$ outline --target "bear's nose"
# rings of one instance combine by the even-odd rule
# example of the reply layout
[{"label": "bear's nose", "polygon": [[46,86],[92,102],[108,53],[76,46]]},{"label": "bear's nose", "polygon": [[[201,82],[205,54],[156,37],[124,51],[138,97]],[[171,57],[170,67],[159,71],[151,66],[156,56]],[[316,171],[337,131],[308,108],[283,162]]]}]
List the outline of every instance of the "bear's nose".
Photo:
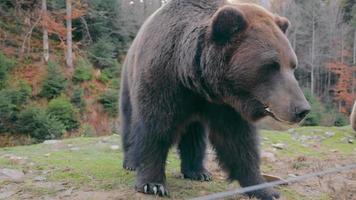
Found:
[{"label": "bear's nose", "polygon": [[309,105],[307,106],[300,107],[295,109],[295,116],[297,121],[300,121],[304,119],[306,115],[310,112],[311,108]]}]

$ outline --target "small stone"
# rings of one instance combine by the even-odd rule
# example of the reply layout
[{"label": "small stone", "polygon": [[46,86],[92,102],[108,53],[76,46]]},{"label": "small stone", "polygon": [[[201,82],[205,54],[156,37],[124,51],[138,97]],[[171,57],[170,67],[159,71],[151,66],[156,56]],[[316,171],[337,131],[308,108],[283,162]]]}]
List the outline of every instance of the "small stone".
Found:
[{"label": "small stone", "polygon": [[118,150],[119,148],[119,146],[117,145],[111,145],[110,148],[112,150]]},{"label": "small stone", "polygon": [[78,147],[73,147],[69,149],[72,151],[79,151],[81,149]]},{"label": "small stone", "polygon": [[292,128],[287,130],[289,131],[287,132],[291,133],[295,132],[295,129]]},{"label": "small stone", "polygon": [[261,158],[263,161],[270,162],[275,162],[277,160],[275,156],[276,155],[270,152],[261,152]]},{"label": "small stone", "polygon": [[335,136],[335,133],[333,132],[328,132],[330,131],[326,132],[325,133],[326,138],[327,137],[331,137]]},{"label": "small stone", "polygon": [[348,139],[348,143],[351,144],[355,143],[354,142],[354,140],[352,139]]},{"label": "small stone", "polygon": [[47,157],[48,157],[52,154],[48,153],[46,154],[43,155]]},{"label": "small stone", "polygon": [[288,174],[288,176],[293,178],[298,176],[295,174]]},{"label": "small stone", "polygon": [[340,152],[336,149],[329,150],[332,152],[335,153]]},{"label": "small stone", "polygon": [[60,194],[61,197],[64,198],[62,197],[67,197],[71,196],[72,192],[73,192],[73,188],[68,188],[70,189],[66,190]]},{"label": "small stone", "polygon": [[0,191],[0,199],[8,199],[13,195],[17,193],[19,191],[14,190],[12,191],[3,191],[5,192]]},{"label": "small stone", "polygon": [[62,142],[59,140],[46,140],[42,143],[45,144],[56,144]]},{"label": "small stone", "polygon": [[34,181],[45,181],[46,179],[46,177],[42,176],[38,176],[34,178]]},{"label": "small stone", "polygon": [[286,146],[285,144],[281,143],[275,143],[277,144],[272,144],[272,148],[273,147],[280,150],[284,149]]},{"label": "small stone", "polygon": [[28,158],[24,158],[19,156],[13,156],[9,157],[9,159],[12,164],[25,164],[26,163],[26,159]]},{"label": "small stone", "polygon": [[12,169],[8,169],[4,168],[6,169],[0,169],[0,179],[3,179],[1,178],[7,179],[11,181],[19,183],[19,182],[23,182],[24,180],[24,173],[21,171]]}]

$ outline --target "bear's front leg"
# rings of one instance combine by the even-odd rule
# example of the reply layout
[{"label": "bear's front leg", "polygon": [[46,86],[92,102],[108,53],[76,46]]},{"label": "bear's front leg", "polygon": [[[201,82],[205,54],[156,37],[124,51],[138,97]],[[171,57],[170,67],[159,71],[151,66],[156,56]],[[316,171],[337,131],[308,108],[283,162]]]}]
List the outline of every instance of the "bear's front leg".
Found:
[{"label": "bear's front leg", "polygon": [[[265,181],[261,175],[260,168],[260,160],[258,147],[259,145],[255,127],[241,117],[234,109],[227,106],[213,105],[210,109],[208,116],[208,124],[210,129],[209,134],[209,138],[216,151],[219,162],[223,169],[227,171],[230,179],[239,181],[241,187],[245,187],[264,183]],[[272,200],[279,197],[279,193],[270,187],[269,189],[263,189],[248,193],[247,196],[254,197],[264,200]]]},{"label": "bear's front leg", "polygon": [[162,196],[168,196],[168,191],[166,187],[165,166],[166,161],[169,149],[171,143],[168,136],[158,130],[153,130],[152,128],[157,126],[145,124],[141,121],[133,125],[133,129],[135,136],[135,149],[134,153],[135,159],[135,163],[137,174],[136,183],[135,187],[137,191],[147,194],[152,194]]}]

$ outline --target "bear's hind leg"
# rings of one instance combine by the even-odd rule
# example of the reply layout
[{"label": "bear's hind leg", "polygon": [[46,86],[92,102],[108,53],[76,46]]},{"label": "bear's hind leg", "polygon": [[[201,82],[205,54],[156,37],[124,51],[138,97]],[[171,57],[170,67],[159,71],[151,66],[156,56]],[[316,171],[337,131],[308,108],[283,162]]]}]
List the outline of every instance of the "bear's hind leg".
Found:
[{"label": "bear's hind leg", "polygon": [[129,89],[127,83],[127,78],[123,76],[123,81],[122,88],[120,96],[121,97],[120,102],[120,110],[121,124],[122,142],[124,153],[123,168],[131,171],[135,170],[135,167],[133,159],[132,152],[133,148],[131,148],[134,144],[134,136],[131,132],[130,125],[131,127],[132,108],[131,104],[130,99]]},{"label": "bear's hind leg", "polygon": [[206,134],[203,125],[199,122],[193,122],[186,127],[186,132],[182,134],[178,147],[181,160],[181,172],[184,178],[195,180],[204,181],[209,181],[212,179],[212,175],[204,168],[203,163],[205,155],[206,145]]},{"label": "bear's hind leg", "polygon": [[[265,181],[261,175],[260,168],[260,160],[258,146],[259,146],[257,133],[254,126],[244,120],[232,107],[213,105],[208,115],[209,121],[208,123],[209,127],[209,138],[216,151],[219,162],[223,169],[227,171],[231,180],[238,180],[241,186],[244,187],[264,183]],[[279,197],[279,193],[271,188],[263,189],[247,193],[251,197],[255,197],[264,200],[272,200]]]}]

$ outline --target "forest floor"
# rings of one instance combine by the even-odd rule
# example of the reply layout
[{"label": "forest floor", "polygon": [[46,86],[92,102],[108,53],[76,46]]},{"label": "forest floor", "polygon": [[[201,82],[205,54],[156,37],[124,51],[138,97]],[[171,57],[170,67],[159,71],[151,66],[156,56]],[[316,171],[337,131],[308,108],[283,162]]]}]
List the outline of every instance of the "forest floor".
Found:
[{"label": "forest floor", "polygon": [[[84,137],[54,141],[47,141],[43,143],[34,145],[4,148],[0,149],[0,199],[119,199],[159,199],[159,197],[142,195],[134,191],[134,172],[129,172],[122,169],[122,154],[119,135],[113,135],[104,137]],[[354,134],[350,127],[303,127],[281,131],[261,131],[262,153],[262,168],[264,173],[275,175],[284,178],[301,175],[333,167],[356,162],[356,143]],[[276,188],[283,194],[281,199],[294,200],[327,200],[331,199],[344,200],[356,200],[356,170],[353,170],[304,181]],[[238,188],[237,182],[229,183],[225,180],[226,176],[216,164],[213,151],[209,149],[206,164],[213,176],[213,182],[201,182],[182,180],[179,167],[180,162],[175,149],[172,149],[167,162],[167,180],[170,193],[170,199],[185,199]],[[246,199],[246,197],[236,197],[233,199]]]}]

